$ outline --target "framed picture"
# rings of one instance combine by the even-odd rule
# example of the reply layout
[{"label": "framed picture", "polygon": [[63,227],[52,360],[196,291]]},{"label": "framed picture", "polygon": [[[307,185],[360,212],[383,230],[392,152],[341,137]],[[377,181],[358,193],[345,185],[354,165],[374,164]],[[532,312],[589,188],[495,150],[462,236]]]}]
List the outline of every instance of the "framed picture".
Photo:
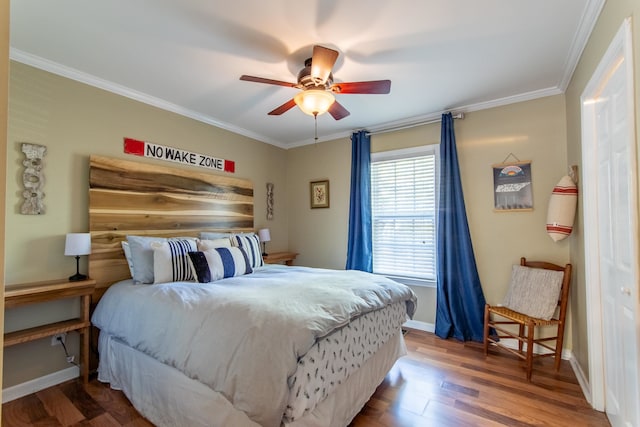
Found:
[{"label": "framed picture", "polygon": [[322,180],[320,181],[314,181],[310,182],[310,208],[329,208],[329,180]]},{"label": "framed picture", "polygon": [[494,210],[499,212],[528,211],[533,210],[531,167],[531,161],[523,161],[514,163],[504,163],[493,165],[494,191]]}]

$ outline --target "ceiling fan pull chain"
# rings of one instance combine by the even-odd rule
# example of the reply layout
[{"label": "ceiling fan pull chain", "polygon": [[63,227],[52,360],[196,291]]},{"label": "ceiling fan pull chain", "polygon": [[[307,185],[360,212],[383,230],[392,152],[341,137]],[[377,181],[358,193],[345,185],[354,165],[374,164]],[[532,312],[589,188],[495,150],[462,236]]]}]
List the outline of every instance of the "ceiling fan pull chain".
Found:
[{"label": "ceiling fan pull chain", "polygon": [[314,137],[314,141],[316,144],[318,139],[317,132],[317,117],[318,113],[316,112],[313,113],[314,117],[315,130]]}]

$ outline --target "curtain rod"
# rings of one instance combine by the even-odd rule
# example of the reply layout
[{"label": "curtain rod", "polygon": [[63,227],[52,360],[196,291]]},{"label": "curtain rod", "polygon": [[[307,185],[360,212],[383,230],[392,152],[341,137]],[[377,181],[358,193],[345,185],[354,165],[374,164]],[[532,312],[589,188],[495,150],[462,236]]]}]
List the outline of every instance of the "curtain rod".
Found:
[{"label": "curtain rod", "polygon": [[[402,130],[419,126],[441,122],[441,118],[436,119],[427,120],[404,125],[377,130],[378,131],[366,132],[370,135],[373,135],[387,133],[389,132]],[[452,115],[453,119],[464,119],[464,113],[460,112]]]}]

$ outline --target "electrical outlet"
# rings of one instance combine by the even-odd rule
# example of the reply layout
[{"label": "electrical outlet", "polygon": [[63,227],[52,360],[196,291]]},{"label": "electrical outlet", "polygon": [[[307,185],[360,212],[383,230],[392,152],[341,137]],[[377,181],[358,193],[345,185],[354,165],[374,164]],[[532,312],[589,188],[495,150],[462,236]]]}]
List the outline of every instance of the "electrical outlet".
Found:
[{"label": "electrical outlet", "polygon": [[52,336],[51,339],[51,346],[61,345],[62,343],[66,343],[66,332],[58,334]]}]

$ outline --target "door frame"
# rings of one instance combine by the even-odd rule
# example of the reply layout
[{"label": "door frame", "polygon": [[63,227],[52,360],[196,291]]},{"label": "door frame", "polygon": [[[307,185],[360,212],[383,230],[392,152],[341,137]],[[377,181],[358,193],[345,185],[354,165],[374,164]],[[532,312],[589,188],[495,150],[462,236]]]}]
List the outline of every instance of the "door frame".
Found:
[{"label": "door frame", "polygon": [[[631,18],[626,17],[581,95],[582,146],[583,214],[584,230],[593,230],[598,228],[598,212],[596,191],[597,185],[596,144],[593,128],[595,121],[594,105],[601,90],[601,84],[613,67],[624,66],[630,102],[628,117],[630,137],[635,141],[634,92]],[[603,345],[603,325],[599,254],[599,240],[598,233],[584,232],[585,270],[587,324],[589,369],[590,402],[594,409],[605,412],[605,381]],[[632,189],[633,204],[637,207],[637,188]],[[637,154],[629,161],[636,163]]]}]

